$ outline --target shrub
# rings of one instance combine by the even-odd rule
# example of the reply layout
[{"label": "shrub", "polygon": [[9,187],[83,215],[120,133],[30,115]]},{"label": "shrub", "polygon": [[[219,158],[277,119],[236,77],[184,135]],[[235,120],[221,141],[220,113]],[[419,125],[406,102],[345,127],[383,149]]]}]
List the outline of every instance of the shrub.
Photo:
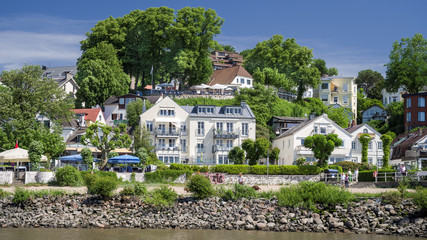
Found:
[{"label": "shrub", "polygon": [[[374,175],[373,177],[374,170],[371,170],[367,171],[361,171],[359,172],[358,181],[370,182],[374,182],[375,180]],[[387,173],[387,181],[394,181],[394,176],[393,172],[395,172],[395,170],[391,169],[382,169],[384,170],[379,170],[378,173],[383,173],[385,172],[390,173],[390,177]],[[379,181],[384,181],[384,178],[380,178]]]},{"label": "shrub", "polygon": [[213,172],[218,172],[232,174],[238,174],[241,172],[242,174],[246,174],[249,173],[250,167],[251,166],[245,165],[215,165],[217,166],[213,166],[211,170]]},{"label": "shrub", "polygon": [[[82,177],[83,181],[85,184],[86,186],[86,180],[88,177],[89,176],[94,175],[102,177],[109,177],[115,179],[117,182],[118,180],[118,178],[116,173],[114,172],[98,171],[81,171],[80,173]],[[93,174],[91,173],[93,172]]]},{"label": "shrub", "polygon": [[138,182],[134,182],[133,189],[134,187],[134,192],[136,196],[142,196],[147,194],[148,193],[147,188],[144,183]]},{"label": "shrub", "polygon": [[31,196],[31,192],[22,188],[18,187],[15,190],[13,200],[12,198],[12,202],[16,204],[17,205],[21,205],[25,204],[29,199],[30,201]]},{"label": "shrub", "polygon": [[372,170],[374,169],[374,166],[368,163],[364,162],[360,164],[360,166],[359,171],[363,171]]},{"label": "shrub", "polygon": [[105,199],[106,198],[108,198],[112,196],[115,189],[117,189],[118,181],[115,179],[111,177],[104,177],[93,174],[93,175],[88,176],[85,183],[87,184],[88,192],[90,194],[98,195]]},{"label": "shrub", "polygon": [[416,205],[418,205],[422,211],[427,212],[427,188],[424,188],[420,187],[419,189],[418,187],[413,197],[413,200]]},{"label": "shrub", "polygon": [[401,196],[400,192],[396,191],[388,191],[390,192],[385,192],[381,194],[382,201],[386,202],[384,203],[389,203],[395,205],[395,204],[399,204],[401,201]]},{"label": "shrub", "polygon": [[125,189],[124,187],[120,193],[121,196],[134,196],[135,194],[134,188],[130,187],[125,187]]},{"label": "shrub", "polygon": [[191,175],[193,171],[187,170],[174,170],[166,169],[164,170],[158,170],[154,172],[146,173],[145,176],[145,181],[151,183],[159,183],[172,182],[182,175],[186,173],[187,177]]},{"label": "shrub", "polygon": [[72,166],[66,166],[62,168],[61,168],[56,171],[55,175],[57,182],[60,186],[77,186],[81,185],[82,181],[82,179],[79,171]]},{"label": "shrub", "polygon": [[144,198],[144,202],[151,204],[160,208],[169,207],[173,205],[176,200],[178,196],[176,192],[172,189],[165,186],[162,186],[162,187],[154,189],[149,195],[151,195]]},{"label": "shrub", "polygon": [[66,194],[65,191],[59,190],[48,189],[44,189],[42,190],[30,192],[31,195],[35,197],[42,198],[46,196],[64,196]]},{"label": "shrub", "polygon": [[285,187],[280,189],[279,193],[277,194],[278,202],[279,206],[303,206],[313,208],[316,203],[325,205],[326,206],[333,206],[339,204],[344,204],[354,199],[354,196],[348,191],[341,188],[337,186],[328,185],[322,182],[308,182],[302,182],[297,185],[293,185],[289,187]]},{"label": "shrub", "polygon": [[365,169],[361,169],[361,164],[350,161],[340,161],[342,162],[338,162],[333,165],[335,165],[340,166],[344,172],[348,172],[349,167],[353,173],[357,167],[358,169],[359,167],[359,171],[364,170]]},{"label": "shrub", "polygon": [[257,195],[255,189],[247,185],[235,184],[233,190],[229,189],[230,190],[225,190],[223,189],[221,197],[228,200],[236,200],[242,198],[255,198]]},{"label": "shrub", "polygon": [[306,162],[306,158],[305,157],[301,157],[297,159],[296,160],[296,165],[300,166],[298,165],[304,165]]},{"label": "shrub", "polygon": [[196,165],[180,164],[173,163],[170,165],[170,169],[173,170],[188,170],[194,172],[209,172],[209,166],[200,166]]},{"label": "shrub", "polygon": [[213,196],[215,192],[211,182],[207,177],[197,174],[192,176],[189,180],[187,184],[187,187],[192,194],[196,197],[200,199],[207,198]]},{"label": "shrub", "polygon": [[4,198],[9,196],[10,194],[6,191],[2,189],[0,189],[0,198]]},{"label": "shrub", "polygon": [[[320,168],[314,165],[304,165],[300,166],[292,165],[270,165],[268,169],[269,174],[274,175],[315,175],[320,173]],[[249,174],[266,175],[267,173],[267,165],[256,165],[252,166],[244,165],[217,165],[214,167],[212,167],[211,171],[216,172],[221,172],[231,174],[239,174],[240,172],[244,174]]]}]

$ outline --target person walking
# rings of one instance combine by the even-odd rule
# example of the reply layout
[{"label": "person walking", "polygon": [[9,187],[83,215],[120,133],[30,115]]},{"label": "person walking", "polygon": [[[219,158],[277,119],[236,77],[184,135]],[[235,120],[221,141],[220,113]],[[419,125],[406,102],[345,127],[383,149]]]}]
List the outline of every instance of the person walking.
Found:
[{"label": "person walking", "polygon": [[354,173],[354,181],[357,182],[358,182],[358,177],[359,171],[357,167]]},{"label": "person walking", "polygon": [[347,173],[345,176],[345,188],[349,188],[349,176]]},{"label": "person walking", "polygon": [[347,173],[349,178],[349,182],[350,181],[354,180],[352,178],[352,173],[350,168],[349,168]]},{"label": "person walking", "polygon": [[341,185],[344,189],[345,185],[345,174],[343,173],[341,173]]},{"label": "person walking", "polygon": [[239,174],[238,183],[242,185],[244,184],[243,176],[241,172]]}]

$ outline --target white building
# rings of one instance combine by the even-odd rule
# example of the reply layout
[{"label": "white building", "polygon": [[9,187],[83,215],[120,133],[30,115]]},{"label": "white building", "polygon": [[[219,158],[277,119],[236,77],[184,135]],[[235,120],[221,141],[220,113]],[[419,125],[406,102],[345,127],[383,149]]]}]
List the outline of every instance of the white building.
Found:
[{"label": "white building", "polygon": [[235,146],[240,146],[243,141],[249,138],[255,141],[256,126],[255,117],[249,106],[244,103],[236,106],[228,106],[218,107],[209,105],[187,106],[180,106],[168,97],[167,97],[152,107],[140,116],[142,126],[146,126],[146,129],[151,132],[151,138],[156,150],[156,153],[159,159],[167,164],[174,163],[207,164],[229,164],[228,157],[229,151]]},{"label": "white building", "polygon": [[392,93],[388,92],[384,89],[383,89],[381,93],[383,97],[383,106],[386,107],[391,103],[394,102],[403,102],[403,100],[402,93],[403,95],[406,91],[401,87],[400,87],[397,92]]},{"label": "white building", "polygon": [[232,67],[213,71],[212,75],[210,76],[210,80],[208,84],[206,85],[213,86],[216,84],[224,85],[228,87],[247,88],[252,88],[253,86],[253,78],[251,74],[242,66],[241,65],[237,65]]},{"label": "white building", "polygon": [[368,149],[368,161],[375,165],[379,164],[382,165],[382,155],[383,157],[382,144],[380,137],[381,135],[369,126],[365,124],[352,127],[348,129],[344,129],[328,118],[326,114],[322,115],[302,123],[288,130],[273,140],[273,147],[276,147],[280,149],[278,164],[281,165],[291,165],[295,163],[295,160],[301,157],[305,157],[310,162],[317,161],[314,157],[313,152],[309,149],[304,147],[304,141],[307,136],[312,136],[316,134],[322,134],[326,135],[332,133],[337,134],[342,141],[342,145],[338,147],[334,150],[329,158],[328,164],[331,164],[336,162],[345,161],[361,162],[361,144],[358,139],[361,134],[366,132],[374,138],[370,143]]},{"label": "white building", "polygon": [[44,77],[55,80],[57,82],[58,86],[58,87],[63,89],[67,95],[72,95],[70,96],[75,97],[79,87],[74,79],[74,77],[77,72],[77,67],[75,66],[57,67],[52,67],[42,66],[43,71],[44,69],[43,77]]},{"label": "white building", "polygon": [[126,112],[126,108],[129,103],[139,98],[144,99],[143,97],[133,94],[126,94],[118,97],[114,96],[109,97],[104,103],[104,114],[107,126],[116,126],[120,124],[121,123],[127,123]]}]

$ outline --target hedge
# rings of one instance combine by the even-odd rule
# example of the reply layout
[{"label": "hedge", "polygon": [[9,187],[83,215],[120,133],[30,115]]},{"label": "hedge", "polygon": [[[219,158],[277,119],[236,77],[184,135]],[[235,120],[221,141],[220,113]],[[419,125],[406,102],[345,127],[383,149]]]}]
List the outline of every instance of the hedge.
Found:
[{"label": "hedge", "polygon": [[[268,173],[272,175],[315,175],[320,173],[320,168],[314,165],[304,165],[300,166],[292,165],[270,165],[268,168]],[[252,166],[244,165],[217,165],[211,168],[211,172],[219,172],[231,174],[240,174],[238,173],[246,174],[267,175],[267,165],[256,165]]]},{"label": "hedge", "polygon": [[180,164],[172,163],[169,168],[172,170],[187,170],[195,172],[209,172],[209,166],[200,166],[196,165]]},{"label": "hedge", "polygon": [[[375,177],[374,179],[373,174],[374,170],[370,170],[368,171],[360,171],[358,177],[358,181],[367,182],[373,182],[375,181]],[[388,170],[379,170],[378,173],[382,173],[386,172],[389,173],[393,173],[396,171],[392,169]],[[387,181],[394,181],[394,174],[390,174],[390,176],[387,175]],[[378,178],[378,181],[384,181],[384,178]],[[353,172],[354,174],[354,171]]]},{"label": "hedge", "polygon": [[193,173],[193,171],[187,170],[175,170],[167,169],[165,170],[158,170],[154,172],[145,173],[145,181],[151,183],[158,183],[171,182],[175,181],[178,177],[184,174],[186,174],[187,178]]},{"label": "hedge", "polygon": [[[116,180],[117,182],[118,178],[116,172],[97,171],[96,171],[93,171],[96,176],[103,177],[110,177]],[[88,177],[91,173],[91,171],[80,171],[80,173],[85,183]]]}]

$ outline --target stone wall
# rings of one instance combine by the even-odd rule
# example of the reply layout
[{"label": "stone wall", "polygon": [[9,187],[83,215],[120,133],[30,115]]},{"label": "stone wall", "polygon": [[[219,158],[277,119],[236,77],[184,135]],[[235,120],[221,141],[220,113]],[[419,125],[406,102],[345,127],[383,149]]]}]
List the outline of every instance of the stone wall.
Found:
[{"label": "stone wall", "polygon": [[0,184],[12,184],[13,182],[13,176],[14,172],[0,172]]},{"label": "stone wall", "polygon": [[2,212],[0,216],[0,228],[25,228],[29,227],[60,228],[129,228],[182,229],[237,230],[285,231],[318,232],[322,233],[331,232],[337,232],[365,234],[379,234],[422,237],[427,237],[427,220],[425,216],[420,215],[420,211],[410,200],[406,200],[396,205],[385,204],[374,200],[365,200],[334,206],[332,210],[317,204],[317,211],[298,207],[279,207],[277,199],[240,199],[236,201],[227,201],[217,198],[211,198],[203,200],[196,200],[191,198],[179,199],[171,208],[160,209],[145,203],[136,197],[115,197],[109,200],[103,200],[86,195],[68,195],[70,196],[37,198],[31,200],[23,205],[18,206],[13,203],[11,198],[0,199],[0,208]]},{"label": "stone wall", "polygon": [[[243,176],[244,184],[249,185],[274,185],[293,184],[298,183],[304,181],[320,181],[320,175],[269,175],[267,178],[267,175],[252,175],[248,174]],[[238,175],[232,175],[224,174],[225,179],[224,183],[231,184],[238,183]]]},{"label": "stone wall", "polygon": [[[131,179],[132,173],[116,173],[118,178],[120,179],[120,178],[124,181],[131,181]],[[144,173],[134,173],[135,175],[135,181],[142,182],[146,181],[145,180],[145,177]]]},{"label": "stone wall", "polygon": [[53,172],[40,172],[29,171],[25,172],[25,184],[32,183],[47,183],[53,181],[55,178],[55,173]]}]

